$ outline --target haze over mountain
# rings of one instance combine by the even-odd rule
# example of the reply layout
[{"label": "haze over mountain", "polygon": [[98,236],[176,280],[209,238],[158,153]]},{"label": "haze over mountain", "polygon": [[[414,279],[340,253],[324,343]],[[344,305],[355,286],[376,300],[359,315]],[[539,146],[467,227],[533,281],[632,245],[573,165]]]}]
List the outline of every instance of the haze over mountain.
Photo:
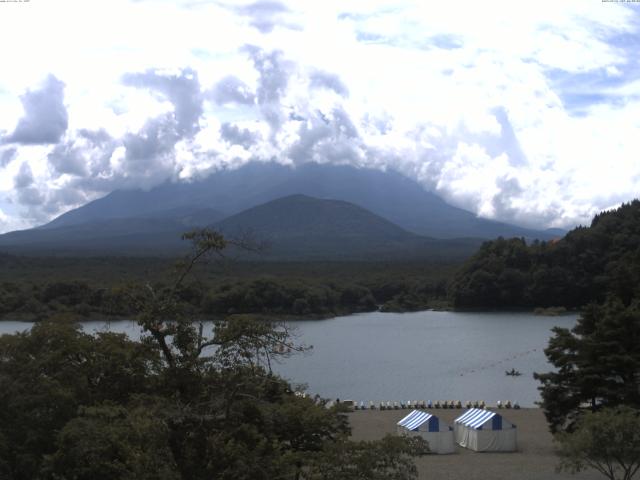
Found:
[{"label": "haze over mountain", "polygon": [[250,163],[235,170],[221,170],[202,180],[178,183],[166,183],[150,190],[119,190],[79,208],[62,215],[42,228],[54,228],[116,218],[128,218],[152,215],[162,218],[163,212],[177,209],[194,209],[211,208],[225,215],[232,215],[248,208],[288,195],[301,194],[319,198],[342,200],[356,204],[416,234],[439,238],[475,237],[488,239],[500,236],[548,239],[558,236],[558,231],[538,231],[480,218],[470,212],[449,205],[436,195],[426,191],[416,182],[395,172],[326,164],[308,163],[294,168],[275,163]]}]

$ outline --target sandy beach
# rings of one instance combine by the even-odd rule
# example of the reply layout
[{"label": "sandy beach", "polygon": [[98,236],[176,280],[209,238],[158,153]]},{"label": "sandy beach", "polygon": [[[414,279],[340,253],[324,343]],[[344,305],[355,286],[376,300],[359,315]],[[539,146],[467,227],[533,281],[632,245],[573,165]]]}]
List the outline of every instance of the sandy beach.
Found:
[{"label": "sandy beach", "polygon": [[[554,446],[542,410],[535,408],[516,410],[500,410],[501,415],[518,427],[518,451],[513,453],[478,453],[456,446],[456,453],[449,455],[430,455],[416,460],[420,479],[509,480],[513,479],[522,480],[572,479],[580,480],[605,478],[593,470],[575,475],[564,473],[556,473],[555,468],[558,463],[558,459],[554,452]],[[351,413],[350,418],[354,440],[374,440],[396,431],[396,422],[408,414],[409,410],[364,410]],[[450,425],[464,410],[435,409],[429,411]]]}]

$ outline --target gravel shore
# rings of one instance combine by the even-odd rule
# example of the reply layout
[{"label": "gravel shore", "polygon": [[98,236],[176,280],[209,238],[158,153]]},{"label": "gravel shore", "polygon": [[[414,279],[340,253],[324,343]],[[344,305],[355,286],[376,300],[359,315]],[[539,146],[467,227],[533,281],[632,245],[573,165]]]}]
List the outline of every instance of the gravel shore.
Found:
[{"label": "gravel shore", "polygon": [[[430,455],[416,460],[420,479],[507,480],[515,479],[520,480],[580,480],[603,479],[602,475],[594,471],[589,471],[574,475],[554,472],[558,461],[544,415],[539,408],[513,410],[499,410],[505,419],[515,424],[518,429],[518,451],[513,453],[478,453],[456,446],[456,453],[449,455]],[[374,440],[396,431],[396,422],[408,414],[408,410],[367,410],[352,412],[349,417],[352,428],[352,435],[355,440]],[[431,412],[450,425],[464,410],[438,409]]]}]

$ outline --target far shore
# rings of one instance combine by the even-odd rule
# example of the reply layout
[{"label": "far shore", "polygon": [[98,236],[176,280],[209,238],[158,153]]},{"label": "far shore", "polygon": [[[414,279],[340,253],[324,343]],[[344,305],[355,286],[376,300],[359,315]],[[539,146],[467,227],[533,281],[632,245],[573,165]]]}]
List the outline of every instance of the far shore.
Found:
[{"label": "far shore", "polygon": [[[455,454],[445,455],[428,455],[416,460],[420,479],[457,480],[583,480],[596,480],[604,477],[593,470],[574,475],[555,472],[558,461],[554,448],[553,439],[550,433],[542,410],[538,408],[523,408],[518,410],[510,409],[496,410],[518,428],[518,451],[511,453],[479,453],[457,446]],[[349,419],[352,429],[352,439],[357,440],[373,440],[382,438],[386,434],[396,434],[396,422],[408,414],[408,410],[358,410],[349,414]],[[465,409],[433,409],[428,411],[450,425]]]}]

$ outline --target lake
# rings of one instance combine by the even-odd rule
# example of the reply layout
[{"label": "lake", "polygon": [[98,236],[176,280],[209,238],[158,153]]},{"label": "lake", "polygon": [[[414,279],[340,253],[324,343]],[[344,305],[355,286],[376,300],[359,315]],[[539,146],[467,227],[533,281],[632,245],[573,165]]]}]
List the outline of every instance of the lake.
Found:
[{"label": "lake", "polygon": [[[310,393],[329,398],[351,399],[359,401],[455,400],[482,400],[493,405],[498,400],[518,401],[522,406],[533,406],[539,397],[533,373],[551,370],[543,351],[547,344],[553,326],[573,327],[578,315],[555,317],[535,316],[529,313],[483,312],[443,312],[425,311],[405,314],[373,312],[323,320],[293,321],[288,323],[296,328],[299,342],[313,346],[311,353],[293,356],[275,367],[278,372],[295,383],[305,382]],[[112,331],[125,332],[132,337],[139,337],[140,329],[133,321],[115,321],[106,326],[104,322],[83,322],[84,330],[91,332],[108,328]],[[5,321],[0,323],[0,333],[11,333],[29,328],[29,323]],[[506,376],[505,371],[513,368],[521,372],[519,377]]]}]

